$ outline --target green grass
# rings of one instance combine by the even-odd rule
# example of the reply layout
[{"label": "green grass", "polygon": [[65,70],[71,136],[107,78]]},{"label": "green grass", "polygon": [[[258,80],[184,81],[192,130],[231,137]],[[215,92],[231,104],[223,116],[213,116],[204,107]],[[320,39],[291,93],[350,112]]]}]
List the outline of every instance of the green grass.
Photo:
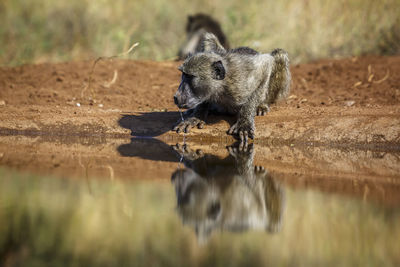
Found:
[{"label": "green grass", "polygon": [[221,233],[217,230],[205,245],[198,245],[193,229],[183,225],[174,209],[176,204],[174,188],[169,182],[125,182],[117,180],[75,179],[63,179],[24,174],[0,168],[0,266],[268,266],[398,266],[400,262],[400,224],[400,213],[398,208],[384,208],[356,199],[350,199],[313,192],[286,190],[286,207],[281,231],[275,234],[253,231],[245,233]]},{"label": "green grass", "polygon": [[269,51],[277,46],[289,51],[293,62],[302,62],[324,57],[339,57],[369,53],[380,54],[393,54],[399,52],[400,34],[400,0],[344,0],[334,1],[312,0],[253,1],[245,2],[238,0],[173,1],[163,0],[146,1],[102,0],[97,1],[83,0],[57,1],[47,0],[1,0],[0,5],[0,65],[14,65],[47,61],[83,60],[101,56],[115,55],[127,49],[134,41],[141,44],[130,57],[136,59],[165,60],[173,58],[185,37],[184,30],[187,15],[202,12],[210,14],[219,20],[233,46],[248,45],[262,51]]}]

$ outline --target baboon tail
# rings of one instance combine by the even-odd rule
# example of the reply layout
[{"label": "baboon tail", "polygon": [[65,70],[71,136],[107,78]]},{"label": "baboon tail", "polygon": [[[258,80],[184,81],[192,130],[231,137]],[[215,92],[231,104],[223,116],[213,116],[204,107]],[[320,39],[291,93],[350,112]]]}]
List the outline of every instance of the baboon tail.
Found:
[{"label": "baboon tail", "polygon": [[288,54],[285,50],[278,48],[279,49],[274,49],[271,53],[275,60],[275,63],[271,78],[271,84],[273,88],[271,88],[274,93],[274,99],[270,99],[274,102],[279,99],[283,99],[287,97],[290,91],[291,76],[289,66],[289,58]]}]

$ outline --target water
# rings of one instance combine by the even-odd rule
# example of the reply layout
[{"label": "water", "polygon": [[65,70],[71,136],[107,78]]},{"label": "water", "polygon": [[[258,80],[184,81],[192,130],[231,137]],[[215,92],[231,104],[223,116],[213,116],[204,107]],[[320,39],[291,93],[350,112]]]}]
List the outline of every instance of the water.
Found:
[{"label": "water", "polygon": [[400,160],[398,152],[347,150],[342,148],[306,147],[267,147],[255,146],[245,152],[220,144],[185,144],[175,145],[175,141],[148,139],[109,139],[82,137],[39,137],[1,136],[0,141],[0,249],[1,265],[8,266],[234,266],[395,266],[400,264]]}]

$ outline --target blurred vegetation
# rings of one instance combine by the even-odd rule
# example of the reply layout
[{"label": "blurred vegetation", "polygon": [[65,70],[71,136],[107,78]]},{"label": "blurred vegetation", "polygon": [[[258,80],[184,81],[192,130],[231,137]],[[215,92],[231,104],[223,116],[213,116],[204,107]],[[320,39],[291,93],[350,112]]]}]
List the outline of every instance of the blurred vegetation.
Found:
[{"label": "blurred vegetation", "polygon": [[0,266],[400,266],[400,239],[399,209],[379,207],[366,202],[313,192],[298,192],[287,190],[285,215],[281,231],[274,234],[252,231],[241,233],[215,232],[206,244],[199,245],[192,228],[183,226],[174,208],[176,203],[173,185],[168,182],[132,182],[103,179],[64,179],[23,174],[0,168]]},{"label": "blurred vegetation", "polygon": [[134,42],[140,42],[140,47],[129,57],[134,58],[157,60],[166,60],[174,58],[180,45],[185,39],[184,29],[187,15],[202,12],[210,14],[219,20],[230,41],[233,46],[249,45],[262,51],[269,51],[276,47],[282,47],[289,51],[294,62],[302,62],[324,57],[336,57],[365,54],[365,53],[388,54],[398,53],[400,49],[400,0],[339,0],[335,1],[313,0],[283,0],[279,1],[261,0],[246,2],[239,0],[213,0],[195,1],[178,0],[174,1],[162,0],[147,1],[143,0],[128,1],[124,0],[75,0],[63,1],[41,0],[0,0],[0,65],[13,65],[25,63],[49,61],[81,60],[94,57],[115,55],[127,49]]}]

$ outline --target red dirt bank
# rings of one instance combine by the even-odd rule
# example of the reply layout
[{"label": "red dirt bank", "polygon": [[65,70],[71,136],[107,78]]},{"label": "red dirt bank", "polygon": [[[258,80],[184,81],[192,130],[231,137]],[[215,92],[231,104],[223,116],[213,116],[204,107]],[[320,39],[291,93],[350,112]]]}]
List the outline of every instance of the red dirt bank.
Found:
[{"label": "red dirt bank", "polygon": [[[85,90],[93,62],[72,62],[57,64],[28,65],[12,68],[0,68],[0,134],[91,135],[126,136],[131,134],[135,135],[180,137],[169,130],[179,117],[172,98],[180,79],[177,62],[148,62],[120,60],[116,61],[100,61],[94,71],[91,88]],[[341,144],[355,145],[376,143],[391,146],[400,144],[400,56],[388,57],[367,56],[366,57],[338,60],[322,60],[317,62],[292,66],[291,70],[293,78],[291,95],[287,101],[273,108],[269,115],[256,118],[256,142],[273,142]],[[221,141],[232,142],[232,138],[225,133],[229,126],[225,118],[211,117],[212,124],[201,130],[196,129],[189,135],[196,139],[209,139]],[[108,84],[116,77],[115,83]]]}]

